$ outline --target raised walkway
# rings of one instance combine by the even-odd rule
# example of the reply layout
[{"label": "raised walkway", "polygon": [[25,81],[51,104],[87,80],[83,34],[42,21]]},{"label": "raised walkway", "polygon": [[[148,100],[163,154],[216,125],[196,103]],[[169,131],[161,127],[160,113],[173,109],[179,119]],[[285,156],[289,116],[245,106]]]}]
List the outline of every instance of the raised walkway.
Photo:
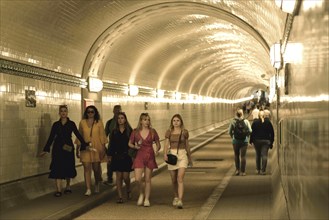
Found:
[{"label": "raised walkway", "polygon": [[[271,219],[271,175],[261,176],[255,174],[254,149],[249,148],[248,152],[247,167],[247,176],[233,176],[234,169],[233,151],[231,147],[231,141],[227,133],[227,124],[193,138],[190,141],[195,161],[195,168],[187,170],[185,179],[186,193],[184,200],[184,209],[180,210],[176,209],[174,211],[170,205],[171,195],[168,199],[168,194],[167,190],[171,190],[170,185],[170,178],[162,159],[161,155],[156,158],[160,168],[154,172],[151,200],[151,207],[145,208],[136,207],[134,199],[123,204],[116,204],[116,188],[113,186],[102,185],[100,193],[87,197],[83,195],[85,190],[84,183],[79,183],[72,186],[73,193],[58,198],[54,197],[52,193],[34,199],[22,205],[5,210],[1,210],[0,216],[0,220],[37,219],[151,219],[218,219],[229,220],[233,219],[248,220],[266,220]],[[97,207],[101,207],[92,214],[83,215],[90,210],[97,209]],[[148,209],[148,215],[143,216],[135,214],[140,212],[145,214]],[[213,162],[208,160],[208,165],[204,165],[207,158],[213,158]],[[219,154],[223,161],[214,159],[215,156],[217,159]],[[168,213],[167,209],[172,210],[173,216]],[[108,211],[105,207],[110,207],[114,210]],[[124,207],[126,213],[122,213],[121,208]],[[221,146],[220,152],[217,150],[219,145]],[[156,184],[159,190],[154,189]],[[138,194],[135,191],[134,198]],[[165,183],[166,186],[161,186]]]}]

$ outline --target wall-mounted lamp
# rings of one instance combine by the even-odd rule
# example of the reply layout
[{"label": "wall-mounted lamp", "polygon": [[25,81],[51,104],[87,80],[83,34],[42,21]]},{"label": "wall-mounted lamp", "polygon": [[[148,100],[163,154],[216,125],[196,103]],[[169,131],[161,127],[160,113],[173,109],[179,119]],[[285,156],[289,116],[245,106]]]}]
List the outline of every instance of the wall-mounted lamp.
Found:
[{"label": "wall-mounted lamp", "polygon": [[180,100],[181,98],[181,93],[179,92],[175,92],[175,98],[176,100]]},{"label": "wall-mounted lamp", "polygon": [[102,80],[98,79],[99,78],[89,77],[88,80],[88,90],[91,92],[100,92],[103,88],[103,84]]},{"label": "wall-mounted lamp", "polygon": [[139,92],[139,90],[138,86],[133,85],[129,85],[129,89],[128,92],[129,96],[137,96]]},{"label": "wall-mounted lamp", "polygon": [[296,3],[298,1],[294,0],[275,0],[275,4],[284,12],[291,14],[293,14],[293,13],[295,9]]},{"label": "wall-mounted lamp", "polygon": [[284,63],[291,63],[298,64],[302,63],[303,57],[303,44],[299,43],[288,42],[286,46],[286,48],[283,54],[283,59]]},{"label": "wall-mounted lamp", "polygon": [[188,100],[193,101],[195,96],[192,94],[190,94],[187,96]]},{"label": "wall-mounted lamp", "polygon": [[281,44],[279,43],[275,43],[275,44],[271,46],[270,51],[270,57],[271,63],[274,68],[279,69],[282,67],[282,63],[281,48]]},{"label": "wall-mounted lamp", "polygon": [[156,92],[156,97],[159,98],[164,98],[164,95],[165,91],[160,89],[157,89]]}]

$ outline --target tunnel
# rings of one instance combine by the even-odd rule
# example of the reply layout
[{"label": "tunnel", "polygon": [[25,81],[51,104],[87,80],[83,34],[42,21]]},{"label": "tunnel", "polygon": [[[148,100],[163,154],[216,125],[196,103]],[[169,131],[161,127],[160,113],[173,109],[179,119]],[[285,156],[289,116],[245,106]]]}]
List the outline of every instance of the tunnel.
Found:
[{"label": "tunnel", "polygon": [[[148,111],[163,143],[171,116],[177,113],[181,114],[192,138],[228,123],[234,118],[237,109],[261,101],[262,106],[270,109],[272,122],[275,129],[275,144],[272,156],[272,182],[273,196],[272,219],[327,219],[329,202],[328,173],[328,121],[328,38],[329,2],[325,0],[106,0],[23,0],[1,0],[0,5],[1,14],[0,75],[1,124],[0,129],[0,162],[1,212],[47,194],[53,190],[53,184],[48,178],[50,157],[42,160],[36,157],[46,142],[53,122],[58,121],[58,105],[68,105],[70,119],[78,124],[86,107],[92,105],[97,106],[104,124],[112,115],[112,108],[116,105],[121,105],[133,127],[137,124],[140,113]],[[76,159],[77,176],[73,183],[83,182],[82,164]]]}]

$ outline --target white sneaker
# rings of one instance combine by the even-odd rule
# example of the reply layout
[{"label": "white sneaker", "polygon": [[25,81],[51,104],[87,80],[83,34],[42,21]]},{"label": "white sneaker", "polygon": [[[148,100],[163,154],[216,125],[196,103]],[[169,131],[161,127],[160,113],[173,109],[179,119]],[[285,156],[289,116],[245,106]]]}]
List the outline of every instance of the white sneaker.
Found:
[{"label": "white sneaker", "polygon": [[91,194],[91,190],[89,189],[88,188],[84,195],[86,196],[90,196]]},{"label": "white sneaker", "polygon": [[150,203],[149,200],[145,200],[144,203],[144,207],[150,207]]},{"label": "white sneaker", "polygon": [[178,210],[179,209],[183,209],[183,204],[181,200],[178,200],[177,205]]},{"label": "white sneaker", "polygon": [[173,200],[172,204],[173,206],[177,206],[178,200],[179,202],[179,198],[177,197],[176,196]]},{"label": "white sneaker", "polygon": [[144,195],[142,194],[140,194],[138,199],[137,204],[139,206],[143,205],[144,197]]}]

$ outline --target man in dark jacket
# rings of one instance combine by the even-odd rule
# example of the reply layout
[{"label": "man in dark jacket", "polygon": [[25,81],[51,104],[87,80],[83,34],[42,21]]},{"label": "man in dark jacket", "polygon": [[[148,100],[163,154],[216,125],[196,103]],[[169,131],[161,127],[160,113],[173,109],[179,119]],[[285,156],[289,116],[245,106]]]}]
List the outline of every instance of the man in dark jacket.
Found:
[{"label": "man in dark jacket", "polygon": [[[114,128],[115,128],[117,121],[117,117],[118,113],[122,111],[121,105],[115,105],[113,108],[113,117],[109,120],[107,122],[105,126],[105,133],[107,137],[111,138],[111,133]],[[107,164],[107,181],[104,182],[104,184],[111,185],[113,184],[113,172],[111,167],[111,163],[109,161]],[[109,142],[110,144],[110,141]]]}]

